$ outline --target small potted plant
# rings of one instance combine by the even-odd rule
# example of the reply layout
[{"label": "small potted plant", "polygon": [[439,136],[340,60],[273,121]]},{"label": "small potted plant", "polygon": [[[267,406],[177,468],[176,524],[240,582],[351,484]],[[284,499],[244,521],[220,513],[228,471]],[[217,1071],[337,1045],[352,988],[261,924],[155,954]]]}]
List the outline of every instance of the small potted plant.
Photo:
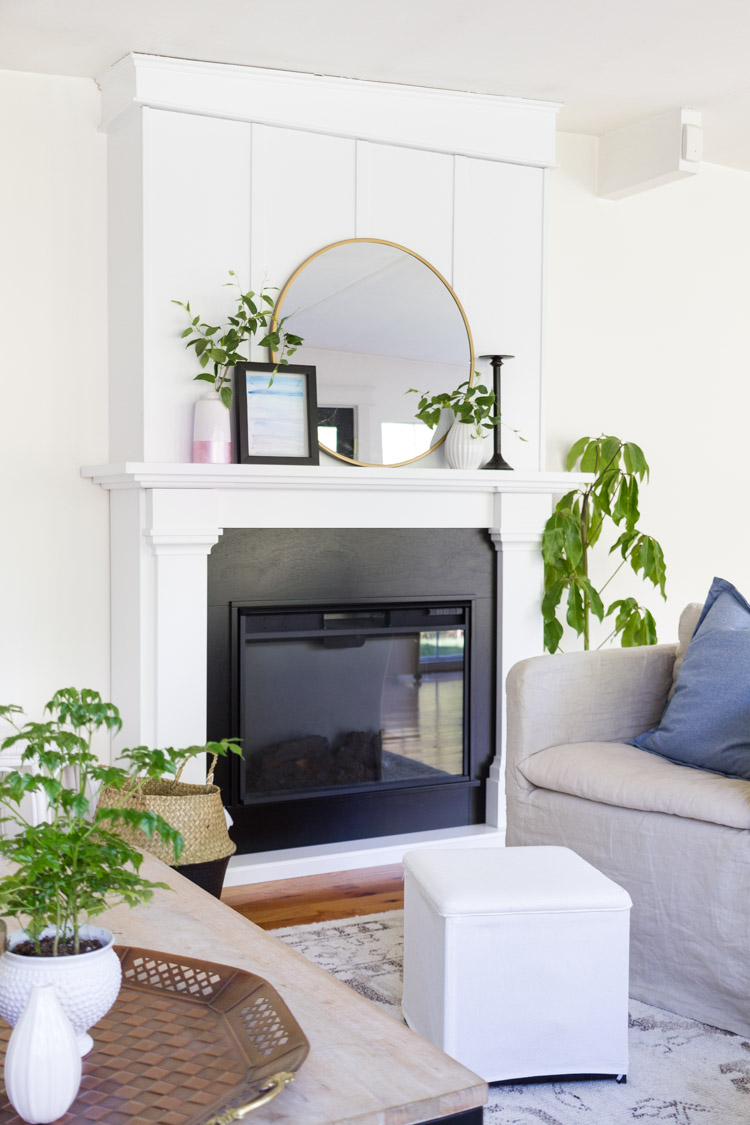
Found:
[{"label": "small potted plant", "polygon": [[233,398],[231,378],[234,366],[250,357],[242,351],[261,333],[258,345],[267,348],[278,356],[269,386],[279,365],[286,365],[303,339],[284,330],[285,316],[276,323],[273,318],[274,303],[265,284],[258,293],[252,290],[244,292],[234,270],[229,270],[230,281],[224,284],[237,288],[236,308],[224,327],[209,324],[193,313],[190,302],[172,301],[187,312],[190,322],[182,334],[186,348],[193,348],[202,370],[193,378],[212,384],[213,389],[197,402],[194,420],[193,462],[231,463],[230,410]]},{"label": "small potted plant", "polygon": [[[415,393],[421,396],[415,416],[432,429],[440,422],[443,411],[451,411],[454,419],[447,436],[445,445],[448,462],[452,468],[477,469],[492,456],[486,439],[496,425],[500,424],[499,412],[493,413],[496,401],[495,393],[481,383],[472,384],[467,379],[451,392],[432,394],[411,388],[407,393]],[[474,374],[480,379],[479,373]]]},{"label": "small potted plant", "polygon": [[[130,763],[130,780],[122,787],[105,786],[101,791],[98,806],[155,814],[180,833],[182,849],[178,866],[169,840],[161,839],[128,819],[117,825],[116,830],[130,843],[156,856],[216,897],[220,897],[226,868],[237,847],[229,836],[220,790],[213,782],[213,775],[218,757],[228,753],[243,754],[236,738],[186,748],[157,750],[141,747],[122,751],[121,759]],[[187,761],[207,753],[212,759],[205,784],[188,784],[180,780]]]},{"label": "small potted plant", "polygon": [[[21,929],[8,935],[5,951],[0,958],[0,1015],[13,1026],[20,1019],[35,984],[53,984],[61,1006],[73,1026],[82,1055],[93,1046],[88,1031],[113,1005],[120,988],[120,962],[113,950],[113,935],[90,921],[118,903],[134,906],[149,900],[156,888],[166,888],[166,884],[150,881],[138,874],[144,856],[119,830],[141,831],[147,840],[155,837],[168,846],[173,859],[179,858],[184,844],[177,828],[153,811],[121,805],[94,804],[95,790],[102,786],[115,793],[132,791],[138,769],[154,774],[164,763],[164,753],[143,748],[130,752],[130,767],[102,764],[92,750],[92,741],[97,730],[117,731],[121,725],[118,709],[93,690],[68,688],[58,691],[46,707],[48,721],[20,723],[21,709],[14,705],[0,706],[0,718],[16,729],[2,744],[1,750],[20,749],[21,766],[0,777],[0,800],[4,822],[13,826],[14,834],[0,837],[0,855],[13,866],[0,881],[0,915],[20,920]],[[41,823],[31,823],[27,816],[28,798],[42,794],[48,811]],[[229,744],[213,744],[215,753],[227,753]]]}]

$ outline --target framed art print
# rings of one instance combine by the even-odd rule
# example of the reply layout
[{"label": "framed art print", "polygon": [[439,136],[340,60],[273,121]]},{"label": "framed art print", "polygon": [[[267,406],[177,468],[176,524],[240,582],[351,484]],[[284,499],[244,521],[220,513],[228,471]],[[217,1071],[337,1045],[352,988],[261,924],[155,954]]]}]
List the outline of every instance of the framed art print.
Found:
[{"label": "framed art print", "polygon": [[278,367],[272,363],[245,362],[235,365],[234,397],[237,414],[238,462],[245,464],[285,464],[318,465],[316,370],[314,366],[286,364]]}]

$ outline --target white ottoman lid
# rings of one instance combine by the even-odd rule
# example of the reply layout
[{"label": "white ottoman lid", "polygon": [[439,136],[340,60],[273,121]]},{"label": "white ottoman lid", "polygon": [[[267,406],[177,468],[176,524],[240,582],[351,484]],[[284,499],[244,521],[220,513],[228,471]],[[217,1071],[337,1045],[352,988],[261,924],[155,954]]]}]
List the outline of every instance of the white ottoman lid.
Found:
[{"label": "white ottoman lid", "polygon": [[405,871],[417,881],[425,895],[441,916],[491,915],[495,914],[619,910],[630,909],[632,902],[627,892],[568,848],[554,846],[518,846],[481,848],[423,849],[405,854],[403,860]]}]

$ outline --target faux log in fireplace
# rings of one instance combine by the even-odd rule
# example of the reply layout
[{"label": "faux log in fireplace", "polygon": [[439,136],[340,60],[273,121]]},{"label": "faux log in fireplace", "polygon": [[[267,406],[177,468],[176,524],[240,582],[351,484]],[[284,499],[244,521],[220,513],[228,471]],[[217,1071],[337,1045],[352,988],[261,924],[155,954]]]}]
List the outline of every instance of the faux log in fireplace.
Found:
[{"label": "faux log in fireplace", "polygon": [[[434,564],[423,567],[422,586],[442,588],[426,596],[406,594],[315,600],[234,598],[209,608],[209,737],[232,733],[242,739],[243,756],[223,763],[218,778],[235,825],[232,831],[240,853],[391,835],[484,821],[484,783],[492,756],[493,606],[491,569],[481,565],[485,588],[450,596],[452,568],[466,573],[466,549],[451,562],[444,556],[437,583]],[[330,566],[341,568],[342,535],[346,545],[347,571],[372,541],[363,531],[327,532],[323,560],[314,552],[315,565],[302,567],[305,588],[319,593],[330,583]],[[434,532],[380,531],[381,561],[389,571],[400,571],[399,555],[408,556],[410,576],[422,553],[434,560]],[[236,551],[228,544],[212,585],[238,593]],[[440,532],[441,537],[468,539],[484,564],[492,561],[494,552],[472,531]],[[295,561],[289,581],[275,569],[278,590],[299,592],[299,556],[292,550],[284,556]],[[309,561],[310,532],[287,531],[285,537],[305,536]],[[361,588],[383,583],[367,583],[367,566],[360,571]],[[321,583],[321,562],[328,577]],[[257,531],[251,552],[258,550]],[[468,569],[476,581],[477,566]]]}]

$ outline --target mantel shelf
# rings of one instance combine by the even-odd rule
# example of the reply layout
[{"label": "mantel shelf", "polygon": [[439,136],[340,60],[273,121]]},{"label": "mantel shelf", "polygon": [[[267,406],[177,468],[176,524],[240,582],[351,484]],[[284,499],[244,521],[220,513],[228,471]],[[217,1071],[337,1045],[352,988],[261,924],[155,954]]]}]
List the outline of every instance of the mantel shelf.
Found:
[{"label": "mantel shelf", "polygon": [[337,466],[300,467],[287,465],[216,465],[125,462],[125,463],[83,467],[81,474],[108,490],[136,489],[289,490],[296,491],[450,493],[486,494],[511,493],[548,495],[566,491],[590,479],[590,474],[559,472],[398,468],[380,468]]}]

